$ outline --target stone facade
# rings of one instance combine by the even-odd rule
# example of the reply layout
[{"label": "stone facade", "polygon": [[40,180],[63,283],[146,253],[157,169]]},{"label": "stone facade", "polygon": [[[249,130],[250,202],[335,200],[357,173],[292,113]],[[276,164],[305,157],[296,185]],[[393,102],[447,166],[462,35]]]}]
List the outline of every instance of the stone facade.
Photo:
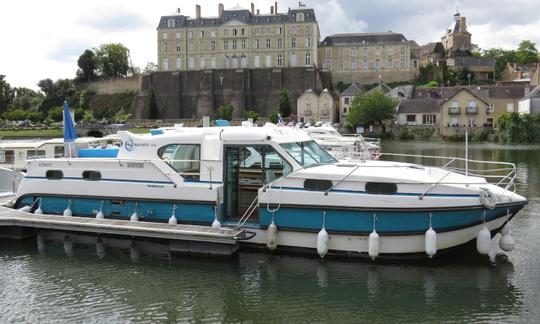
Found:
[{"label": "stone facade", "polygon": [[136,76],[117,78],[110,79],[97,81],[86,83],[84,85],[86,89],[100,95],[108,95],[121,93],[126,92],[138,92],[140,89],[142,78],[141,74]]},{"label": "stone facade", "polygon": [[230,103],[235,107],[233,118],[243,118],[245,111],[250,110],[258,112],[261,117],[266,116],[277,107],[280,93],[282,89],[288,89],[292,112],[296,111],[297,98],[307,89],[323,89],[331,86],[331,80],[328,73],[320,71],[314,68],[289,68],[285,69],[230,69],[195,71],[158,72],[143,76],[141,90],[133,103],[131,111],[135,119],[146,119],[148,115],[147,103],[149,94],[152,88],[157,98],[159,114],[158,119],[199,118],[206,116],[217,117],[217,111],[219,106],[225,103]]},{"label": "stone facade", "polygon": [[332,93],[327,89],[325,89],[319,94],[311,89],[308,89],[297,99],[297,117],[299,122],[308,122],[312,124],[319,121],[328,122],[336,122],[337,103]]},{"label": "stone facade", "polygon": [[363,84],[379,82],[382,80],[386,82],[409,81],[415,79],[417,72],[417,59],[411,59],[411,43],[403,35],[398,33],[387,32],[381,33],[337,34],[328,36],[320,43],[318,56],[320,67],[331,72],[334,80],[348,83],[353,82],[358,82]]},{"label": "stone facade", "polygon": [[271,6],[270,14],[261,14],[251,3],[251,11],[237,6],[226,11],[222,4],[218,5],[218,17],[201,17],[199,4],[196,8],[196,17],[192,18],[182,15],[178,12],[174,15],[162,16],[157,28],[158,52],[158,67],[160,71],[177,71],[215,69],[305,67],[316,67],[318,62],[317,51],[318,42],[320,38],[318,24],[313,9],[309,9],[302,5],[294,9],[290,9],[285,13],[278,13],[276,1],[275,6]]},{"label": "stone facade", "polygon": [[350,86],[339,95],[339,123],[343,123],[346,119],[347,114],[349,113],[352,102],[356,96],[359,96],[365,93],[365,89],[357,83],[353,82]]},{"label": "stone facade", "polygon": [[489,104],[487,100],[476,93],[465,88],[462,88],[457,90],[454,94],[443,100],[441,111],[441,135],[452,135],[456,134],[456,130],[460,128],[467,127],[475,129],[480,127],[487,126],[487,122],[486,118]]}]

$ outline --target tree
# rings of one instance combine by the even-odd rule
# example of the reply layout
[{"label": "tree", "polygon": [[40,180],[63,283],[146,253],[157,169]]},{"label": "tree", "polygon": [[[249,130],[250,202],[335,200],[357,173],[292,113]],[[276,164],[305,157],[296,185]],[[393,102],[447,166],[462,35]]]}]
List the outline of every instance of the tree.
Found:
[{"label": "tree", "polygon": [[219,118],[221,119],[228,120],[228,121],[232,120],[233,110],[234,112],[234,106],[229,103],[225,104],[223,104],[218,108]]},{"label": "tree", "polygon": [[5,80],[5,75],[0,75],[0,112],[6,111],[10,106],[13,98],[12,97],[11,87],[9,83]]},{"label": "tree", "polygon": [[94,52],[90,49],[86,49],[83,54],[82,53],[77,62],[80,69],[80,79],[87,82],[97,79],[96,68],[97,70],[97,58]]},{"label": "tree", "polygon": [[148,100],[149,114],[149,119],[157,119],[159,114],[158,106],[157,103],[157,99],[153,88],[151,86],[150,93]]},{"label": "tree", "polygon": [[147,64],[143,70],[143,73],[147,74],[149,73],[156,72],[158,69],[157,65],[155,63],[151,62],[147,62]]},{"label": "tree", "polygon": [[535,43],[532,42],[528,40],[523,40],[519,45],[517,50],[516,51],[516,55],[517,63],[522,64],[529,64],[534,63],[538,61],[538,51],[535,46]]},{"label": "tree", "polygon": [[395,109],[399,102],[386,96],[384,93],[377,91],[371,94],[359,96],[353,99],[349,113],[346,118],[347,123],[349,126],[354,127],[361,125],[367,126],[368,125],[381,125],[384,134],[386,131],[385,126],[383,122],[384,120],[393,119],[395,115]]},{"label": "tree", "polygon": [[496,61],[495,72],[496,78],[500,78],[502,73],[506,67],[508,62],[516,62],[516,52],[513,50],[507,50],[500,48],[490,48],[492,49],[483,50],[482,57],[490,58],[494,58]]},{"label": "tree", "polygon": [[44,98],[44,95],[31,89],[22,87],[12,88],[12,97],[13,99],[11,105],[12,108],[20,108],[24,110],[28,110],[37,111],[39,108]]},{"label": "tree", "polygon": [[125,77],[130,69],[129,56],[129,49],[119,43],[110,43],[108,44],[103,44],[97,49],[95,49],[95,53],[97,61],[97,68],[101,75],[108,78],[121,77]]},{"label": "tree", "polygon": [[54,107],[48,111],[48,118],[56,122],[61,122],[63,119],[63,107]]},{"label": "tree", "polygon": [[79,97],[75,84],[73,80],[67,79],[60,79],[54,82],[50,79],[46,79],[39,81],[38,85],[41,89],[44,94],[45,92],[45,97],[42,102],[39,109],[45,114],[53,107],[62,106],[63,102],[67,100],[69,104],[73,107],[78,106]]},{"label": "tree", "polygon": [[286,89],[282,89],[280,93],[279,100],[279,111],[284,118],[289,116],[291,113],[291,108],[289,100],[289,93]]}]

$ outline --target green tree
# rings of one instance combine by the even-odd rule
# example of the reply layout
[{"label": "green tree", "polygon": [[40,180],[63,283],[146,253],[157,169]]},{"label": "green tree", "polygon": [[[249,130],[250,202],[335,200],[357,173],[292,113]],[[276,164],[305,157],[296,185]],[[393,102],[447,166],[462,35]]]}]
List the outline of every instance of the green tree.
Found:
[{"label": "green tree", "polygon": [[4,113],[3,116],[4,119],[13,121],[18,120],[26,120],[27,118],[27,112],[21,109],[13,109]]},{"label": "green tree", "polygon": [[44,95],[31,89],[22,87],[12,89],[12,98],[11,108],[20,108],[24,110],[29,110],[34,111],[38,110],[44,98]]},{"label": "green tree", "polygon": [[221,119],[228,120],[228,121],[232,120],[233,110],[234,112],[234,106],[229,103],[225,104],[222,104],[218,109],[219,118]]},{"label": "green tree", "polygon": [[257,119],[258,119],[259,115],[257,112],[250,110],[249,110],[245,112],[245,118],[247,119],[252,118],[254,123]]},{"label": "green tree", "polygon": [[96,121],[94,116],[91,110],[87,110],[84,115],[82,119],[82,122],[87,123],[94,123]]},{"label": "green tree", "polygon": [[280,112],[283,118],[288,117],[291,113],[291,107],[289,99],[289,93],[286,89],[282,89],[279,96],[279,114]]},{"label": "green tree", "polygon": [[275,110],[274,110],[269,113],[269,118],[272,123],[277,124],[279,116],[278,117],[279,111]]},{"label": "green tree", "polygon": [[79,69],[78,74],[79,78],[85,82],[88,82],[97,79],[97,73],[96,75],[97,65],[97,58],[95,52],[87,48],[80,56],[77,62]]},{"label": "green tree", "polygon": [[82,108],[77,108],[74,110],[74,114],[75,122],[78,122],[82,120],[85,114],[86,110]]},{"label": "green tree", "polygon": [[370,125],[376,126],[381,124],[383,132],[384,134],[386,130],[383,121],[394,118],[395,114],[395,109],[399,102],[386,96],[386,95],[381,92],[377,91],[371,94],[355,97],[352,102],[350,110],[346,118],[346,121],[349,126],[354,127],[361,125],[367,126]]},{"label": "green tree", "polygon": [[517,63],[522,64],[529,64],[534,63],[538,61],[538,51],[535,46],[535,43],[532,42],[528,40],[523,40],[519,45],[517,50],[516,51],[516,57]]},{"label": "green tree", "polygon": [[143,73],[147,74],[149,73],[156,72],[158,69],[157,65],[155,63],[151,62],[147,62],[147,64],[143,70]]},{"label": "green tree", "polygon": [[516,62],[516,52],[513,50],[507,50],[500,48],[490,48],[492,49],[482,50],[482,57],[489,58],[493,58],[496,60],[495,73],[496,78],[500,79],[502,73],[506,67],[508,62]]},{"label": "green tree", "polygon": [[48,118],[56,122],[61,122],[63,119],[63,107],[54,107],[48,111]]},{"label": "green tree", "polygon": [[10,84],[5,80],[5,75],[0,75],[0,112],[6,111],[10,106],[12,102],[12,97],[13,93],[12,93]]},{"label": "green tree", "polygon": [[339,81],[336,86],[336,89],[340,92],[342,92],[346,90],[350,85],[350,82],[349,84],[342,82],[344,81]]},{"label": "green tree", "polygon": [[148,118],[151,119],[157,119],[159,114],[159,111],[157,103],[157,99],[153,88],[151,86],[150,93],[148,100],[149,113]]},{"label": "green tree", "polygon": [[39,109],[45,114],[47,114],[49,110],[54,107],[61,106],[66,99],[70,105],[70,106],[74,107],[78,106],[79,96],[77,91],[76,86],[73,80],[67,79],[60,79],[54,82],[50,79],[46,79],[39,81],[38,85],[41,89],[41,91],[46,95],[42,102]]},{"label": "green tree", "polygon": [[26,114],[26,118],[31,121],[34,122],[41,122],[43,121],[43,117],[42,113],[35,111],[27,111]]},{"label": "green tree", "polygon": [[103,44],[97,49],[95,49],[95,53],[97,62],[97,69],[102,76],[110,78],[117,77],[125,77],[130,70],[129,49],[119,43],[111,43],[107,44]]}]

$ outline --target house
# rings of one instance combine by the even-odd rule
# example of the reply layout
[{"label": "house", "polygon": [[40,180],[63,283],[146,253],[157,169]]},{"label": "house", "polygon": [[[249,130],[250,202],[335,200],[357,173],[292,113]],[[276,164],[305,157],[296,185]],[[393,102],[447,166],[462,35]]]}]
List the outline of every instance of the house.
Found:
[{"label": "house", "polygon": [[532,90],[523,98],[519,100],[518,107],[519,113],[526,114],[536,114],[540,113],[540,84]]},{"label": "house", "polygon": [[355,82],[354,82],[339,95],[339,122],[343,123],[347,115],[350,110],[350,107],[354,98],[364,93],[365,89],[362,86]]},{"label": "house", "polygon": [[423,66],[430,64],[437,66],[441,66],[444,65],[446,52],[441,42],[430,42],[430,43],[420,46],[420,64]]},{"label": "house", "polygon": [[447,91],[443,91],[441,113],[441,134],[446,136],[456,134],[460,129],[465,127],[472,128],[489,127],[486,118],[489,105],[488,97],[489,93],[487,90],[474,90],[464,87],[445,88],[452,90]]},{"label": "house", "polygon": [[505,68],[501,74],[501,83],[508,84],[523,84],[527,85],[536,86],[540,84],[540,63],[536,62],[538,63],[520,65],[513,63],[507,63]]},{"label": "house", "polygon": [[528,87],[515,85],[511,86],[493,86],[489,87],[489,106],[486,118],[486,123],[495,127],[496,127],[496,121],[498,116],[505,113],[518,112],[519,101],[525,96]]},{"label": "house", "polygon": [[401,100],[398,109],[397,121],[399,125],[415,126],[424,125],[435,126],[439,128],[441,117],[441,107],[439,99],[431,98],[424,98],[420,99],[405,99]]},{"label": "house", "polygon": [[308,89],[301,95],[299,97],[297,101],[297,117],[299,122],[308,122],[313,124],[318,121],[329,122],[335,122],[337,117],[337,101],[335,98],[334,94],[327,89],[322,90],[319,94],[312,89]]}]

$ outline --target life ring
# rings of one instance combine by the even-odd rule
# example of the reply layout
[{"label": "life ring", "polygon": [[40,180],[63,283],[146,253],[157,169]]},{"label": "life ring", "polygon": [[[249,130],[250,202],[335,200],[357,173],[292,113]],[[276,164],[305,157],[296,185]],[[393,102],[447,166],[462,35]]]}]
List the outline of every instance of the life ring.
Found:
[{"label": "life ring", "polygon": [[481,188],[480,190],[479,197],[481,204],[485,207],[489,209],[493,209],[496,205],[496,197],[490,190],[485,188]]}]

